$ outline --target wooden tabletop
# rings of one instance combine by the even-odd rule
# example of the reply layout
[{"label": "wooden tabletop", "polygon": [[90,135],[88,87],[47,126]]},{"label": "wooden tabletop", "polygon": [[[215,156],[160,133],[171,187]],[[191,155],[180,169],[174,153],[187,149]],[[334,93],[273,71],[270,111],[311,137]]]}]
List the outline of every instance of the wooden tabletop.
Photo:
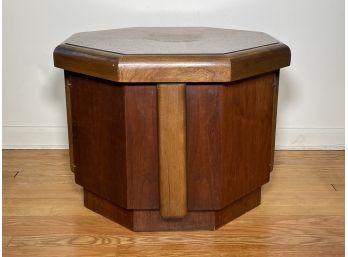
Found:
[{"label": "wooden tabletop", "polygon": [[130,28],[78,33],[69,38],[54,50],[54,66],[67,70],[92,76],[117,82],[133,83],[146,82],[161,83],[172,82],[229,82],[276,70],[290,65],[290,51],[289,47],[270,36],[261,32],[243,31],[239,30],[198,27],[159,27],[155,28],[144,27]]},{"label": "wooden tabletop", "polygon": [[135,28],[129,28],[108,30],[78,33],[66,40],[66,44],[123,54],[154,54],[158,55],[177,54],[219,54],[235,52],[262,46],[279,43],[278,41],[265,33],[239,30],[198,27],[139,27]]}]

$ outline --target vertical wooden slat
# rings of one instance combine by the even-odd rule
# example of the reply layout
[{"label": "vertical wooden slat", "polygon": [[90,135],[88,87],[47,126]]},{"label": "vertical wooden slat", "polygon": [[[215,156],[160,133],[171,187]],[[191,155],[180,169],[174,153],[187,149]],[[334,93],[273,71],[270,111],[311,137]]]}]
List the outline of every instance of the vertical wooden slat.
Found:
[{"label": "vertical wooden slat", "polygon": [[159,163],[160,185],[160,213],[163,218],[180,218],[185,216],[187,212],[186,179],[186,124],[185,91],[185,84],[158,84],[158,123],[159,145]]},{"label": "vertical wooden slat", "polygon": [[72,172],[75,172],[75,167],[73,149],[73,140],[72,125],[71,100],[70,93],[72,85],[70,80],[69,79],[69,73],[65,71],[64,76],[65,74],[65,86],[66,102],[67,116],[68,132],[69,150],[70,164],[70,168]]},{"label": "vertical wooden slat", "polygon": [[274,170],[273,169],[274,163],[275,143],[276,129],[277,109],[278,101],[279,81],[279,70],[278,70],[275,75],[273,86],[274,87],[273,104],[273,108],[272,127],[272,145],[270,163],[270,171]]}]

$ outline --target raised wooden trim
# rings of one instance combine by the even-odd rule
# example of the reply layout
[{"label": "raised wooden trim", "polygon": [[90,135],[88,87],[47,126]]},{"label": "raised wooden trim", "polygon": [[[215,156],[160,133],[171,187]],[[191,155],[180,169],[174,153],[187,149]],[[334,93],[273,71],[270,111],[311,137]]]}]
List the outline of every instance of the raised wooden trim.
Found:
[{"label": "raised wooden trim", "polygon": [[231,76],[230,61],[223,56],[209,56],[205,55],[197,56],[193,56],[189,55],[185,56],[181,55],[173,56],[160,55],[156,56],[153,55],[149,56],[144,55],[140,56],[125,55],[120,58],[119,65],[119,75],[118,77],[120,82],[202,82],[214,82],[229,81]]},{"label": "raised wooden trim", "polygon": [[280,71],[278,70],[275,75],[273,86],[274,90],[273,100],[273,104],[272,123],[272,143],[271,148],[270,167],[270,171],[274,170],[273,169],[274,163],[275,145],[276,127],[277,113],[278,99],[279,85],[279,81]]},{"label": "raised wooden trim", "polygon": [[291,53],[289,47],[281,43],[246,50],[229,54],[228,53],[231,63],[231,81],[239,80],[242,79],[261,74],[277,70],[290,65]]},{"label": "raised wooden trim", "polygon": [[194,82],[228,82],[237,80],[279,69],[290,65],[291,54],[289,47],[281,43],[277,43],[236,52],[223,54],[197,55],[127,55],[70,45],[63,43],[56,48],[54,52],[54,65],[59,68],[117,82],[141,83],[144,82],[167,83]]},{"label": "raised wooden trim", "polygon": [[75,166],[74,157],[73,136],[73,132],[72,125],[73,127],[72,121],[71,102],[70,92],[72,87],[71,81],[69,79],[69,73],[65,71],[65,75],[64,73],[65,79],[65,84],[66,104],[67,116],[68,134],[69,152],[70,164],[70,168],[72,172],[75,172],[76,164]]},{"label": "raised wooden trim", "polygon": [[54,51],[54,66],[62,69],[82,74],[117,82],[118,80],[118,61],[119,55],[113,53],[97,50],[73,46],[66,44],[60,44]]},{"label": "raised wooden trim", "polygon": [[157,88],[158,96],[158,127],[159,149],[159,166],[160,188],[160,213],[163,218],[181,218],[185,216],[187,212],[186,179],[186,121],[185,94],[186,88],[185,84],[159,84]]}]

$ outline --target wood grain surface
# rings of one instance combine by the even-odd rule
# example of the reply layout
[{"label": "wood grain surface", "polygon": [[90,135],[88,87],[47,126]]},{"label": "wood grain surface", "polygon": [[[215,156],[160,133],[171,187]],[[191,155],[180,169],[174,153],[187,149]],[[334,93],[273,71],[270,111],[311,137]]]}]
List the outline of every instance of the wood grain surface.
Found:
[{"label": "wood grain surface", "polygon": [[187,166],[188,202],[189,210],[219,210],[245,194],[265,184],[269,179],[269,166],[271,161],[272,137],[273,101],[275,72],[262,75],[239,81],[217,85],[197,84],[187,84]]},{"label": "wood grain surface", "polygon": [[269,167],[271,172],[273,169],[274,162],[275,146],[276,132],[277,114],[278,100],[279,86],[280,70],[276,71],[273,83],[273,93],[274,91],[273,97],[273,101],[272,112],[273,110],[272,119],[272,134],[271,153],[270,163]]},{"label": "wood grain surface", "polygon": [[229,82],[276,70],[290,65],[291,54],[289,47],[264,33],[226,29],[204,28],[131,28],[80,33],[74,35],[54,49],[54,63],[56,67],[71,71],[117,82],[134,83],[151,82],[160,83],[169,82],[173,83],[186,82]]},{"label": "wood grain surface", "polygon": [[112,82],[103,80],[97,80],[80,74],[70,73],[69,79],[72,86],[70,90],[72,121],[75,169],[75,179],[76,183],[93,192],[121,206],[127,206],[127,175],[125,137],[126,139],[125,112],[125,96],[124,87],[114,87]]},{"label": "wood grain surface", "polygon": [[70,85],[68,98],[70,103],[72,131],[71,137],[73,144],[76,182],[95,194],[101,195],[106,199],[125,208],[136,209],[159,209],[158,170],[157,125],[157,100],[156,85],[136,85],[130,86],[116,84],[112,82],[75,73],[69,72],[65,75],[68,76]]},{"label": "wood grain surface", "polygon": [[158,135],[159,163],[160,213],[163,218],[183,218],[187,212],[187,195],[186,191],[187,186],[186,179],[186,88],[185,84],[159,84],[157,87],[158,111]]},{"label": "wood grain surface", "polygon": [[133,232],[83,207],[83,189],[74,183],[74,174],[70,172],[68,150],[4,150],[3,158],[3,257],[27,257],[108,256],[112,257],[133,256],[196,256],[281,257],[340,257],[344,256],[344,151],[276,151],[274,169],[271,175],[271,182],[263,186],[261,205],[216,231],[174,232],[162,232],[140,233]]},{"label": "wood grain surface", "polygon": [[54,52],[54,61],[55,67],[116,82],[133,83],[152,82],[163,83],[168,82],[172,83],[183,82],[229,82],[276,70],[290,65],[291,54],[289,48],[282,43],[278,43],[238,52],[225,54],[213,55],[199,54],[201,55],[122,55],[93,49],[85,48],[64,44],[58,46]]},{"label": "wood grain surface", "polygon": [[[88,208],[116,222],[121,225],[126,227],[134,231],[146,232],[155,231],[167,231],[206,230],[214,230],[224,225],[233,219],[234,219],[256,207],[260,204],[261,196],[261,189],[258,188],[222,209],[217,211],[189,211],[183,216],[177,217],[172,215],[168,216],[169,218],[163,216],[159,210],[127,210],[116,205],[84,189],[84,205]],[[174,214],[178,213],[177,210],[173,210]]]},{"label": "wood grain surface", "polygon": [[[71,72],[65,72],[68,83],[67,101],[69,105],[68,115],[70,140],[72,144],[74,169],[77,183],[86,189],[85,206],[123,224],[130,225],[121,217],[134,214],[120,208],[131,210],[160,210],[163,218],[183,218],[188,211],[211,211],[213,216],[211,224],[202,227],[216,228],[215,211],[228,207],[233,210],[233,202],[258,189],[269,180],[269,174],[274,135],[274,84],[277,72],[272,72],[242,80],[227,83],[213,84],[190,83],[186,84],[131,84],[118,83]],[[260,200],[255,198],[251,206],[257,206]],[[97,204],[98,195],[104,204]],[[241,213],[246,212],[249,208],[241,208]],[[189,228],[183,220],[183,229]],[[199,228],[198,223],[191,227]],[[180,221],[175,226],[179,227]]]},{"label": "wood grain surface", "polygon": [[73,145],[73,135],[72,130],[73,130],[71,106],[71,101],[70,92],[72,85],[70,80],[69,79],[69,72],[65,71],[64,73],[65,83],[66,106],[67,115],[68,135],[69,148],[70,164],[71,171],[74,172],[75,170],[74,154]]},{"label": "wood grain surface", "polygon": [[240,51],[252,48],[279,43],[279,41],[265,33],[260,32],[204,27],[134,27],[132,28],[125,28],[97,31],[83,32],[75,34],[65,41],[66,44],[87,48],[128,55],[156,55],[181,54],[185,55],[190,54],[220,54]]}]

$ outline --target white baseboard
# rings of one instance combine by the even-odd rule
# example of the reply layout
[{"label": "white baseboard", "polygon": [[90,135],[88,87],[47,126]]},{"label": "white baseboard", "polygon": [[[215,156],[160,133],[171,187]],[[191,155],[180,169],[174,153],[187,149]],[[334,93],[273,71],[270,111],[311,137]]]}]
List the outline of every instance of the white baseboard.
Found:
[{"label": "white baseboard", "polygon": [[[276,149],[283,150],[339,150],[344,149],[344,128],[296,128],[277,128],[276,145]],[[67,128],[63,126],[3,126],[3,149],[68,149]]]},{"label": "white baseboard", "polygon": [[278,128],[276,136],[276,149],[281,150],[341,150],[345,149],[345,139],[344,128],[285,128]]},{"label": "white baseboard", "polygon": [[2,139],[3,149],[68,149],[67,127],[63,126],[3,126],[3,137]]}]

